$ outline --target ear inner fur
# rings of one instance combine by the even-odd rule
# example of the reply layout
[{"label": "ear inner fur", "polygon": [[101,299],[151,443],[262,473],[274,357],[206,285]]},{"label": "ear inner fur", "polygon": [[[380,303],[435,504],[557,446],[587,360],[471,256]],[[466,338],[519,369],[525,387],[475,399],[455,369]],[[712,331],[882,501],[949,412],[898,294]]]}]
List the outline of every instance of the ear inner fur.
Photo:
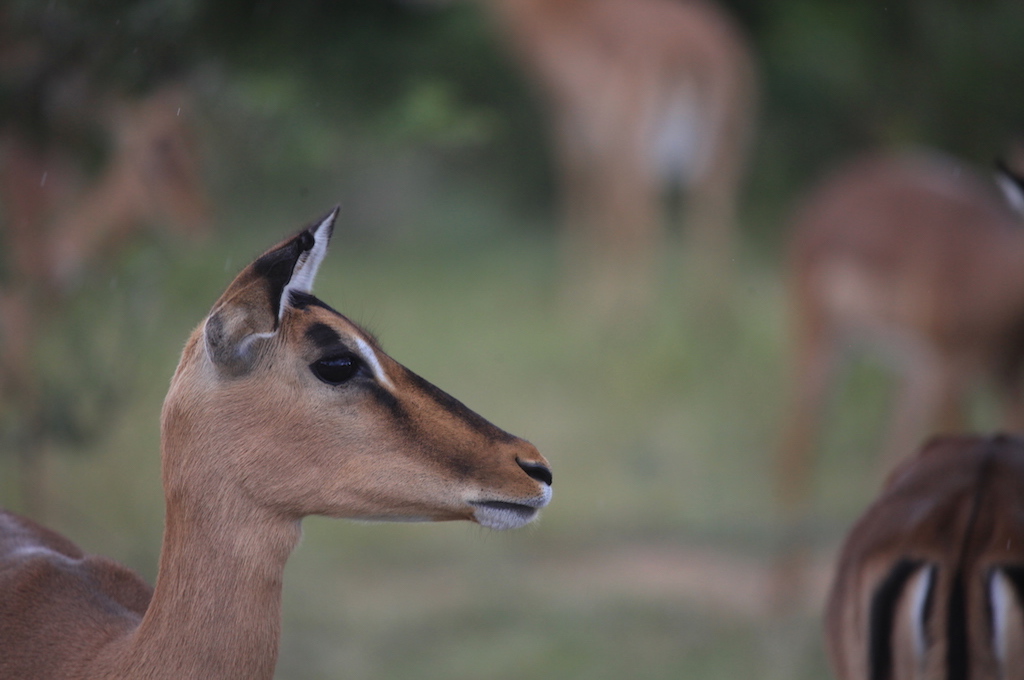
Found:
[{"label": "ear inner fur", "polygon": [[332,211],[316,224],[303,232],[301,236],[305,239],[302,244],[303,250],[298,256],[289,280],[283,290],[282,295],[278,302],[279,306],[278,319],[283,315],[284,309],[290,302],[292,292],[311,293],[315,277],[326,253],[329,242],[333,233],[334,223],[340,208],[335,207]]},{"label": "ear inner fur", "polygon": [[282,244],[266,252],[241,273],[221,297],[206,323],[205,336],[208,355],[213,362],[229,375],[244,375],[254,362],[254,346],[258,341],[271,337],[276,333],[285,309],[289,306],[293,293],[309,293],[319,266],[326,252],[338,211],[336,207],[327,216]]}]

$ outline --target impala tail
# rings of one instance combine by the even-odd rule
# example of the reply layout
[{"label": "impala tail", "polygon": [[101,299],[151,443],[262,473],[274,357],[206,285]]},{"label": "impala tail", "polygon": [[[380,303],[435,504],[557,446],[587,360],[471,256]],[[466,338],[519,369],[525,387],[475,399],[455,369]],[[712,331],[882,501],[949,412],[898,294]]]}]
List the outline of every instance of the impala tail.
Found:
[{"label": "impala tail", "polygon": [[841,680],[998,680],[1024,677],[1024,439],[1001,437],[948,437],[934,440],[893,473],[883,493],[852,530],[844,546],[827,611],[827,637],[834,670]]}]

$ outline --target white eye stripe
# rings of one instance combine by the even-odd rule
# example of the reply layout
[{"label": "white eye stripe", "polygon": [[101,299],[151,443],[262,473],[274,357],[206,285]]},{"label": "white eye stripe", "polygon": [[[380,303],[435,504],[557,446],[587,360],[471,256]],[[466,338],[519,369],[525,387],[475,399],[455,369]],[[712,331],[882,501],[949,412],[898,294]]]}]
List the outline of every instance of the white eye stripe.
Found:
[{"label": "white eye stripe", "polygon": [[354,336],[361,357],[370,367],[377,380],[388,388],[393,390],[394,386],[385,372],[376,354],[370,345],[364,340],[358,336]]}]

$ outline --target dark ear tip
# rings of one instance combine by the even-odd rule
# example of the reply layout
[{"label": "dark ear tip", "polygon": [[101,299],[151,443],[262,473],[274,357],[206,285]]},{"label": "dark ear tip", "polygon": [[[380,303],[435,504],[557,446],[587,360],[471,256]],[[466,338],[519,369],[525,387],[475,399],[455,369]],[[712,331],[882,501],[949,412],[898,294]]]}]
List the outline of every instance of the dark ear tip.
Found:
[{"label": "dark ear tip", "polygon": [[296,243],[300,253],[311,250],[315,244],[316,234],[322,229],[326,229],[326,234],[328,239],[332,236],[337,216],[340,211],[340,205],[335,205],[334,208],[312,223],[302,232],[298,235]]},{"label": "dark ear tip", "polygon": [[324,220],[328,233],[328,238],[332,235],[334,230],[337,218],[340,212],[341,206],[337,203]]},{"label": "dark ear tip", "polygon": [[341,208],[340,204],[336,204],[334,207],[311,225],[310,230],[315,232],[322,227],[332,231],[335,225],[336,220]]}]

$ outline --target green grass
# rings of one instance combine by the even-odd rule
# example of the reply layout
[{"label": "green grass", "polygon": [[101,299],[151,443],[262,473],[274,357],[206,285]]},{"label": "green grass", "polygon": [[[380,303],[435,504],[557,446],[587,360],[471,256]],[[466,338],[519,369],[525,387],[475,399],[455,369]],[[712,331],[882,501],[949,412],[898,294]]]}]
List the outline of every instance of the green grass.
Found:
[{"label": "green grass", "polygon": [[[731,309],[711,311],[696,292],[682,285],[666,285],[650,323],[608,333],[565,312],[556,301],[557,260],[551,239],[497,234],[481,240],[442,237],[376,242],[348,240],[343,225],[317,283],[318,295],[375,332],[391,354],[501,426],[534,442],[553,464],[555,499],[538,524],[520,532],[493,534],[471,525],[369,525],[311,519],[286,574],[284,630],[278,678],[293,680],[321,678],[702,678],[820,678],[826,673],[815,610],[780,617],[735,611],[700,596],[700,584],[663,593],[646,567],[648,551],[674,550],[685,567],[688,554],[721,553],[750,568],[768,570],[781,534],[772,500],[771,468],[786,391],[785,317],[779,273],[770,265],[751,262],[741,270]],[[129,252],[114,279],[89,282],[78,303],[84,318],[114,318],[135,304],[123,376],[131,388],[101,438],[84,451],[56,446],[51,461],[52,524],[90,551],[113,556],[154,579],[162,516],[158,452],[159,407],[182,342],[238,268],[252,256],[311,215],[299,215],[294,223],[276,224],[268,218],[226,231],[192,252],[150,244]],[[826,555],[874,491],[874,456],[886,380],[859,368],[839,398],[816,480],[816,548]],[[77,361],[66,338],[52,341],[54,358],[47,370],[59,377]],[[0,461],[0,504],[17,505],[9,458]],[[676,271],[665,280],[686,280]]]}]

